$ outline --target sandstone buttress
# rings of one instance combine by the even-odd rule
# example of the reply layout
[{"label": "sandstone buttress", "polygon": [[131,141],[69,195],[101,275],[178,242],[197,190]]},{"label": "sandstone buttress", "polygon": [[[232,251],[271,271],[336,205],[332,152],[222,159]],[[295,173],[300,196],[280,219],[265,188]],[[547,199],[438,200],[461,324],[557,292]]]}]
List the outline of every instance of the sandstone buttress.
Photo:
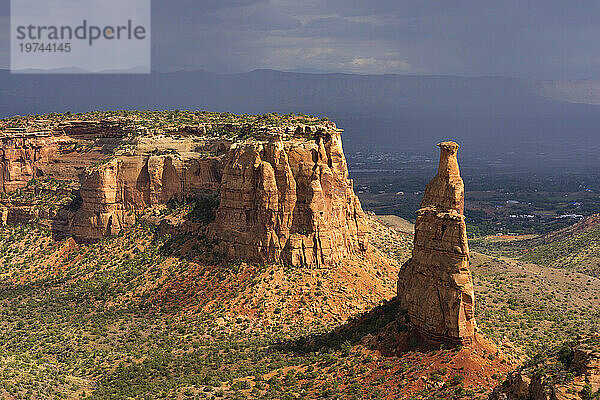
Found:
[{"label": "sandstone buttress", "polygon": [[218,240],[220,249],[229,257],[253,260],[278,260],[295,265],[322,265],[340,261],[348,255],[365,251],[367,246],[365,233],[364,216],[360,203],[353,190],[341,144],[341,137],[337,131],[317,134],[314,140],[294,139],[285,142],[279,139],[263,143],[234,145],[226,158],[220,192],[220,203],[215,221],[211,226],[211,232]]}]

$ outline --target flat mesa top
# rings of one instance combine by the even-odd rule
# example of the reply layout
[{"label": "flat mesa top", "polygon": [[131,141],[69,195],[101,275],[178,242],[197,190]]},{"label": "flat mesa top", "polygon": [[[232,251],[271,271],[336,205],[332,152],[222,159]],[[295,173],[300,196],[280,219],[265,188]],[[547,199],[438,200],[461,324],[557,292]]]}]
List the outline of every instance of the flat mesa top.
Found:
[{"label": "flat mesa top", "polygon": [[83,129],[90,128],[119,128],[126,134],[148,134],[185,131],[219,135],[224,132],[229,133],[236,131],[245,136],[250,136],[254,133],[294,133],[298,126],[314,128],[307,131],[324,130],[341,132],[334,123],[325,118],[319,118],[311,115],[297,114],[282,114],[272,113],[255,115],[247,114],[238,114],[201,111],[177,110],[154,111],[146,110],[121,110],[119,111],[100,111],[81,113],[55,113],[39,115],[16,116],[0,119],[0,133],[6,135],[17,134],[52,133],[71,128]]}]

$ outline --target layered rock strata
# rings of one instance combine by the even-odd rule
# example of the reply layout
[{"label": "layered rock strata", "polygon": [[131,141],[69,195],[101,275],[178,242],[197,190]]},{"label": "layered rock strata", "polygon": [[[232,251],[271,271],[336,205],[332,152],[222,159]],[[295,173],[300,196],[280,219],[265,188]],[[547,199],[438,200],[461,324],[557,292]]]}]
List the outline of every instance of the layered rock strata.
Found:
[{"label": "layered rock strata", "polygon": [[102,146],[91,145],[87,147],[80,141],[75,140],[67,136],[42,136],[40,137],[0,137],[1,146],[0,151],[0,192],[9,193],[26,186],[31,179],[42,177],[50,177],[61,180],[70,180],[78,182],[86,168],[105,157],[106,153],[102,150]]},{"label": "layered rock strata", "polygon": [[476,330],[476,324],[474,316],[474,294],[471,274],[469,268],[469,253],[464,216],[464,185],[461,177],[457,160],[458,143],[450,142],[438,143],[441,151],[438,173],[427,186],[416,218],[413,254],[411,258],[400,270],[398,284],[398,296],[402,307],[407,310],[412,325],[425,336],[433,340],[464,343],[472,341]]},{"label": "layered rock strata", "polygon": [[[367,246],[363,211],[353,190],[341,144],[340,132],[334,131],[284,140],[279,136],[261,140],[249,140],[232,144],[212,144],[213,150],[208,153],[174,147],[174,143],[163,144],[160,151],[168,154],[149,155],[138,146],[132,155],[120,155],[100,167],[88,170],[81,189],[82,205],[75,218],[73,232],[77,237],[98,238],[116,233],[132,225],[135,220],[135,211],[166,203],[169,199],[190,196],[220,196],[215,220],[207,228],[208,235],[215,240],[217,250],[227,258],[261,262],[278,261],[294,265],[325,265],[340,261],[349,255],[366,251]],[[145,140],[147,147],[161,143],[155,138]],[[179,140],[178,147],[189,145],[190,140]]]},{"label": "layered rock strata", "polygon": [[358,199],[353,192],[352,181],[348,179],[348,172],[339,134],[316,135],[315,140],[295,140],[284,142],[280,139],[264,143],[244,144],[232,148],[225,163],[220,191],[220,205],[211,228],[212,236],[218,239],[219,247],[228,257],[255,260],[277,260],[294,265],[323,265],[338,262],[350,254],[364,252],[367,247],[365,232],[364,215]]},{"label": "layered rock strata", "polygon": [[80,193],[83,203],[74,218],[72,232],[75,237],[86,239],[96,239],[118,233],[122,230],[131,227],[136,221],[137,213],[151,207],[165,204],[172,199],[181,200],[189,196],[216,195],[220,185],[222,169],[222,156],[217,153],[227,149],[228,145],[218,142],[207,144],[203,141],[191,139],[176,139],[165,136],[157,136],[150,138],[143,138],[134,146],[121,150],[101,164],[87,169],[82,181]]},{"label": "layered rock strata", "polygon": [[[117,125],[75,121],[59,125],[56,132],[34,133],[10,133],[4,137],[0,163],[3,172],[0,176],[1,191],[17,194],[5,196],[1,212],[2,222],[40,221],[65,235],[71,235],[81,240],[94,240],[118,233],[131,226],[149,209],[164,207],[170,200],[206,196],[219,199],[214,221],[203,228],[202,234],[207,234],[216,244],[216,250],[228,258],[259,262],[281,262],[294,265],[326,265],[339,262],[349,255],[363,253],[367,248],[365,218],[358,199],[354,194],[341,144],[341,130],[328,121],[320,125],[258,126],[214,126],[161,134],[138,134],[125,138]],[[59,208],[61,201],[56,200],[50,213],[41,201],[29,208],[28,202],[42,192],[29,184],[34,179],[50,178],[69,183],[80,205]],[[53,197],[60,197],[58,191],[52,191]]]}]

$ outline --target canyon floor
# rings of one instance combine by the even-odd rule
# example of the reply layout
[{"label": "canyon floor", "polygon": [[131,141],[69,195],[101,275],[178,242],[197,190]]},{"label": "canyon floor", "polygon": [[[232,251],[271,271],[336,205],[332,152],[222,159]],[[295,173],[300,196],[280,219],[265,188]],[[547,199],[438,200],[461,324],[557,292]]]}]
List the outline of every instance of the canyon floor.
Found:
[{"label": "canyon floor", "polygon": [[[184,237],[158,235],[154,227],[142,224],[125,233],[90,244],[77,244],[71,239],[55,240],[49,231],[31,224],[3,227],[0,244],[0,311],[3,325],[0,337],[0,392],[4,398],[180,398],[412,398],[417,399],[486,398],[491,389],[501,383],[510,369],[552,344],[558,344],[576,334],[597,329],[600,279],[579,273],[498,257],[472,253],[479,327],[483,335],[473,347],[431,347],[409,332],[394,302],[397,270],[410,253],[411,235],[390,229],[370,218],[375,258],[386,254],[397,261],[373,272],[359,259],[336,268],[300,268],[240,263],[210,263],[203,243]],[[344,287],[335,282],[353,282]]]}]

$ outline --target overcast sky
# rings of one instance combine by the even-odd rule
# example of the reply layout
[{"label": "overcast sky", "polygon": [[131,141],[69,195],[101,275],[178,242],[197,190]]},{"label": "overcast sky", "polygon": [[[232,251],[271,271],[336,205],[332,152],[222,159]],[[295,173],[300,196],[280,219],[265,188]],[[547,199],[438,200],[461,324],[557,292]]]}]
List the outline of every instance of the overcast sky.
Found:
[{"label": "overcast sky", "polygon": [[[289,71],[323,72],[426,74],[447,74],[467,76],[495,75],[545,79],[600,78],[600,0],[542,0],[528,1],[506,0],[412,1],[396,0],[153,0],[152,27],[153,69],[163,71],[203,69],[216,72],[243,72],[261,68],[268,68]],[[0,66],[7,68],[9,0],[1,0],[0,21],[3,33],[0,37]]]}]

